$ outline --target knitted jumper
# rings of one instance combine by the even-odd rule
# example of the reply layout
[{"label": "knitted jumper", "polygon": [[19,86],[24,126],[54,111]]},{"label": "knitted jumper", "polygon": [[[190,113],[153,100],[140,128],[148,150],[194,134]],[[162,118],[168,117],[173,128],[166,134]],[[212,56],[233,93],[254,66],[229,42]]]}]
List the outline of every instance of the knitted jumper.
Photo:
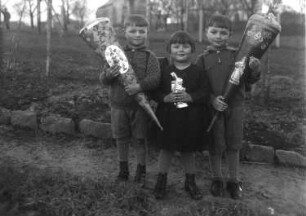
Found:
[{"label": "knitted jumper", "polygon": [[[160,79],[160,69],[158,60],[154,53],[144,48],[136,49],[131,49],[126,46],[124,50],[130,64],[134,70],[134,71],[142,90],[145,92],[151,90],[155,88],[159,85]],[[140,107],[133,97],[127,94],[123,86],[117,78],[108,78],[102,70],[101,79],[102,83],[109,86],[110,96],[110,105],[115,108],[120,109],[127,108],[136,109]]]}]

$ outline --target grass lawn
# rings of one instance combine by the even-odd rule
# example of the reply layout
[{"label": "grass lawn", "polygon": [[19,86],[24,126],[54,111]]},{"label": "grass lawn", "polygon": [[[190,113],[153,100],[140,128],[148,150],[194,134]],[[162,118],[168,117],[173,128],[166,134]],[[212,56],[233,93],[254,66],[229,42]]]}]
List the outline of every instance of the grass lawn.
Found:
[{"label": "grass lawn", "polygon": [[[26,29],[19,32],[13,30],[9,33],[4,31],[4,64],[9,60],[14,63],[11,70],[5,70],[1,73],[0,106],[14,110],[20,109],[24,110],[32,106],[42,115],[46,115],[51,112],[60,114],[78,121],[84,118],[94,119],[103,122],[110,122],[107,90],[99,84],[98,79],[100,65],[99,60],[88,46],[76,34],[70,33],[66,36],[60,38],[56,32],[52,34],[52,50],[51,73],[49,78],[44,77],[46,48],[45,49],[46,36]],[[263,57],[262,62],[269,85],[264,87],[262,79],[254,89],[252,98],[247,100],[245,132],[245,139],[257,144],[270,145],[277,148],[294,149],[303,153],[305,141],[305,120],[305,41],[303,36],[281,36],[281,46],[277,49],[272,47],[268,54]],[[157,56],[167,56],[165,45],[170,33],[164,32],[152,32],[149,44],[150,49],[155,52]],[[237,33],[232,36],[231,45],[237,46],[241,37],[241,33]],[[197,43],[195,57],[205,49],[206,41],[202,43]]]}]

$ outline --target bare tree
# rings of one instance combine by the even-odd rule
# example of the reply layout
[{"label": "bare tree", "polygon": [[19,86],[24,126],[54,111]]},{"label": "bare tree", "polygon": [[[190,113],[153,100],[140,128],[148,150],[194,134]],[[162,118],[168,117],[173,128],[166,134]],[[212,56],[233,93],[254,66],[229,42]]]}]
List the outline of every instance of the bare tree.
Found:
[{"label": "bare tree", "polygon": [[35,6],[34,0],[26,0],[26,1],[28,4],[28,12],[30,16],[30,21],[31,27],[33,30],[34,26],[34,15],[36,8],[37,10],[37,5]]},{"label": "bare tree", "polygon": [[72,9],[72,13],[75,17],[79,19],[80,21],[81,26],[85,25],[84,24],[84,20],[87,12],[87,6],[86,8],[87,2],[87,0],[77,0],[73,5]]},{"label": "bare tree", "polygon": [[21,26],[21,22],[26,8],[26,5],[24,1],[22,1],[15,3],[13,6],[13,7],[16,11],[19,16],[19,21],[18,28],[19,30]]},{"label": "bare tree", "polygon": [[246,12],[248,17],[249,17],[257,11],[259,3],[259,0],[239,0],[240,5],[242,10]]},{"label": "bare tree", "polygon": [[70,5],[69,0],[63,0],[65,1],[66,15],[66,23],[69,24],[70,22]]}]

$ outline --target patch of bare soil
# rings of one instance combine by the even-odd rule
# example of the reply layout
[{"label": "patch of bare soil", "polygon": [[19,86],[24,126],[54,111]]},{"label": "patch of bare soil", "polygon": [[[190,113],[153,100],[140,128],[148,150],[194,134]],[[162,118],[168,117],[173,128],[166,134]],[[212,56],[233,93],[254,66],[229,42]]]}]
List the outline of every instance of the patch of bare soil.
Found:
[{"label": "patch of bare soil", "polygon": [[[192,201],[185,192],[183,188],[184,178],[184,173],[176,157],[172,162],[172,166],[169,176],[169,193],[168,198],[164,201],[154,201],[157,210],[155,215],[267,215],[300,216],[305,215],[306,209],[306,187],[305,170],[291,167],[284,167],[266,164],[265,165],[241,163],[240,173],[244,188],[244,198],[238,201],[232,200],[227,196],[223,198],[216,198],[209,194],[210,178],[208,159],[203,156],[200,152],[197,156],[197,181],[204,194],[204,198],[200,201]],[[112,180],[116,177],[118,170],[116,149],[112,142],[108,142],[89,138],[76,138],[64,136],[57,136],[57,137],[21,130],[15,130],[11,128],[2,126],[0,129],[0,164],[4,164],[8,161],[13,161],[14,169],[21,170],[25,167],[29,166],[37,168],[38,172],[45,170],[60,170],[75,176],[93,179],[95,182],[102,178],[106,178]],[[158,166],[157,160],[159,154],[152,148],[150,148],[148,162],[148,182],[146,190],[151,193],[154,187]],[[132,175],[135,169],[133,148],[131,148],[131,155],[130,159],[131,171]],[[230,208],[232,214],[226,214]]]}]

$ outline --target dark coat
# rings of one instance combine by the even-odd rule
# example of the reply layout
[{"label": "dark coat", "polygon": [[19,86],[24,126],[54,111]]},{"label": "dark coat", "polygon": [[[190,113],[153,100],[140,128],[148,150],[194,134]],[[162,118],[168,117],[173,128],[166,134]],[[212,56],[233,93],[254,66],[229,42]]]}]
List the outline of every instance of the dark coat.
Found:
[{"label": "dark coat", "polygon": [[[205,131],[209,122],[208,121],[209,116],[207,111],[206,104],[208,100],[208,80],[205,75],[198,66],[193,64],[183,70],[179,70],[173,65],[169,65],[161,69],[161,80],[160,85],[155,94],[155,99],[158,103],[156,114],[160,121],[164,129],[164,130],[157,133],[157,140],[160,148],[175,151],[188,152],[193,151],[202,150],[205,144]],[[163,98],[171,92],[171,82],[173,79],[170,73],[175,72],[177,76],[183,79],[183,85],[186,89],[186,92],[190,94],[193,101],[189,103],[187,108],[177,108],[173,103],[164,103]]]},{"label": "dark coat", "polygon": [[[225,87],[227,84],[233,69],[235,61],[237,50],[227,46],[222,48],[218,50],[215,48],[208,46],[204,53],[198,56],[196,63],[204,72],[207,76],[209,80],[210,89],[211,91],[210,95],[212,100],[216,97],[223,94]],[[240,83],[237,88],[234,95],[233,95],[228,103],[230,107],[243,105],[245,99],[246,85],[248,86],[258,81],[260,77],[260,74],[255,76],[247,64],[245,72],[243,76],[240,80]]]}]

